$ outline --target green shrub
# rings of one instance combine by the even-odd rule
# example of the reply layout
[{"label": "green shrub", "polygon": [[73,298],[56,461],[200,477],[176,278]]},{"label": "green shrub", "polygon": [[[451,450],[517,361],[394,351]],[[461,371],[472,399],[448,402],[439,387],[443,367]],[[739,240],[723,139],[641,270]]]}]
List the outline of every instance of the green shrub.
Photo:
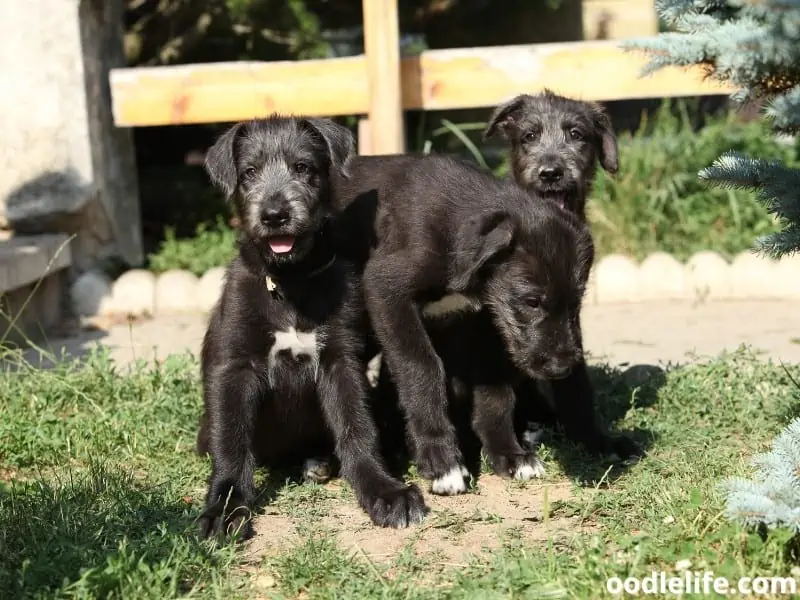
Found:
[{"label": "green shrub", "polygon": [[226,265],[236,254],[235,240],[236,236],[235,231],[226,224],[222,218],[218,217],[215,225],[199,224],[194,237],[181,239],[177,239],[173,229],[167,228],[165,238],[157,252],[148,256],[148,268],[155,272],[161,272],[173,269],[185,269],[199,276],[212,268]]},{"label": "green shrub", "polygon": [[778,229],[776,222],[750,191],[710,187],[698,178],[698,172],[710,164],[722,153],[732,150],[751,155],[797,163],[796,148],[778,142],[765,121],[737,122],[733,113],[710,118],[702,129],[695,131],[691,125],[685,103],[675,115],[665,102],[651,123],[644,122],[634,135],[623,135],[620,140],[621,170],[616,176],[598,175],[594,193],[588,204],[587,216],[591,224],[599,254],[618,252],[640,257],[661,249],[683,260],[696,251],[711,249],[728,256],[752,248],[754,239]]}]

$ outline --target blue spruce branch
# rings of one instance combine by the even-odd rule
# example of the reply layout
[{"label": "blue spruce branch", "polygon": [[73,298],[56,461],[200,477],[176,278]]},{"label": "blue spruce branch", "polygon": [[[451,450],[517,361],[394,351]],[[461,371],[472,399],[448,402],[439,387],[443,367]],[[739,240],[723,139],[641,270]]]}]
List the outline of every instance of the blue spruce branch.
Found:
[{"label": "blue spruce branch", "polygon": [[800,479],[797,475],[800,471],[800,418],[794,420],[775,440],[771,451],[757,456],[752,461],[757,470],[752,481],[739,478],[733,478],[723,482],[721,486],[726,495],[726,515],[731,519],[749,526],[764,524],[768,527],[788,527],[795,533],[800,533]]},{"label": "blue spruce branch", "polygon": [[[777,132],[800,132],[800,0],[657,0],[659,15],[672,28],[671,32],[650,39],[636,40],[622,44],[625,49],[645,51],[648,59],[642,74],[649,74],[666,66],[702,65],[711,78],[729,83],[738,90],[734,96],[738,100],[766,100],[765,113]],[[754,458],[755,473],[752,480],[737,478],[722,483],[726,496],[726,511],[729,518],[744,524],[786,528],[800,535],[800,419],[796,419],[777,437],[770,451]],[[755,250],[776,257],[800,250],[800,170],[791,168],[776,160],[760,160],[729,151],[719,157],[712,165],[700,171],[699,176],[710,184],[754,190],[767,209],[785,225],[782,231],[755,241]]]},{"label": "blue spruce branch", "polygon": [[767,116],[771,118],[776,129],[789,133],[795,133],[800,132],[800,84],[785,94],[777,97],[769,104],[766,110]]}]

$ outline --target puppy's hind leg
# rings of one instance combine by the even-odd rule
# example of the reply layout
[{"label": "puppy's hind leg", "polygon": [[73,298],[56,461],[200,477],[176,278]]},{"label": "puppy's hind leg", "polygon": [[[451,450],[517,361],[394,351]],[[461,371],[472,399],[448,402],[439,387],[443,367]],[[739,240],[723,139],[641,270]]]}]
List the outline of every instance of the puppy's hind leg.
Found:
[{"label": "puppy's hind leg", "polygon": [[254,499],[254,477],[255,459],[252,450],[252,438],[256,410],[262,391],[262,385],[255,373],[247,369],[230,369],[221,369],[208,379],[206,393],[208,397],[209,441],[212,467],[205,507],[198,519],[201,537],[209,537],[215,533],[232,534],[239,531],[244,539],[252,536],[251,512]]},{"label": "puppy's hind leg", "polygon": [[419,489],[413,485],[406,485],[389,474],[381,458],[377,429],[368,408],[367,381],[362,365],[333,345],[328,345],[321,355],[318,389],[321,403],[327,422],[333,433],[336,445],[336,453],[341,463],[341,473],[352,487],[360,505],[367,512],[374,523],[380,526],[402,528],[422,521],[428,510]]},{"label": "puppy's hind leg", "polygon": [[537,456],[534,448],[523,449],[520,445],[514,429],[514,407],[516,399],[513,387],[509,385],[477,385],[474,391],[473,428],[483,444],[484,451],[494,471],[501,476],[522,480],[527,480],[542,476],[546,473],[544,467]]}]

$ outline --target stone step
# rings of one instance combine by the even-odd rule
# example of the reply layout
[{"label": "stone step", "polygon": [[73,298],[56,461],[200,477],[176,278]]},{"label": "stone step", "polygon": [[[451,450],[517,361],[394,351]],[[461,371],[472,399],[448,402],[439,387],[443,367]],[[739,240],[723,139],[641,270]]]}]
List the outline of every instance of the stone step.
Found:
[{"label": "stone step", "polygon": [[67,268],[71,265],[71,257],[69,237],[65,234],[21,235],[14,236],[7,232],[0,232],[0,293],[5,293],[34,284],[49,274]]},{"label": "stone step", "polygon": [[65,306],[65,295],[68,290],[68,269],[73,261],[67,234],[13,235],[7,232],[0,232],[0,309],[0,342],[24,343],[30,341],[38,341],[46,337],[49,330],[59,325],[66,315]]}]

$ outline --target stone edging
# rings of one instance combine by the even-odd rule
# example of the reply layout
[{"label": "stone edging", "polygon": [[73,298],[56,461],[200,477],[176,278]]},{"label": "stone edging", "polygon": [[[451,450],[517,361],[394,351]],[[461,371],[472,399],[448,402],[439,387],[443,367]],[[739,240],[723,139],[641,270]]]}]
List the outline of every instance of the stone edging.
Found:
[{"label": "stone edging", "polygon": [[[800,254],[784,257],[779,262],[749,252],[739,253],[730,264],[716,252],[704,251],[695,254],[684,264],[667,253],[659,252],[649,255],[641,264],[624,255],[607,255],[594,264],[584,305],[638,302],[658,299],[688,301],[744,299],[800,299]],[[199,278],[187,271],[173,270],[157,275],[142,269],[132,269],[112,283],[105,275],[94,271],[85,272],[71,286],[71,299],[76,312],[81,316],[129,315],[134,317],[208,312],[217,300],[222,288],[225,270],[218,266]]]}]

